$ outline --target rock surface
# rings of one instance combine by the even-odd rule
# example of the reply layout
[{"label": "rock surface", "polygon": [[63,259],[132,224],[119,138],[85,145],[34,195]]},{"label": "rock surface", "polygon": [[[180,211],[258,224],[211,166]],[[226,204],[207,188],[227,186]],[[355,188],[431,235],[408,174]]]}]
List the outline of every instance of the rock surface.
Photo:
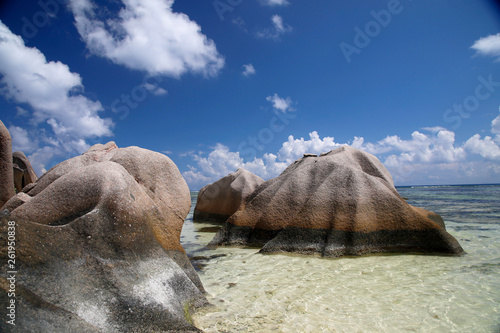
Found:
[{"label": "rock surface", "polygon": [[[33,186],[28,186],[4,205],[7,210],[0,220],[0,244],[7,244],[9,232],[15,231],[16,311],[16,326],[12,326],[1,320],[0,331],[27,332],[127,332],[199,331],[191,324],[189,312],[193,309],[207,304],[202,284],[180,244],[180,231],[191,206],[189,189],[176,166],[169,158],[161,154],[136,147],[119,148],[112,142],[105,145],[95,145],[82,155],[58,164],[41,177]],[[8,300],[9,282],[7,272],[13,270],[7,266],[9,254],[7,246],[1,246],[0,251],[1,269],[0,280],[0,303],[4,310]]]},{"label": "rock surface", "polygon": [[439,215],[410,205],[400,196],[394,186],[391,175],[378,159],[374,156],[348,146],[344,146],[318,157],[306,156],[294,162],[278,177],[265,182],[248,197],[237,212],[229,218],[224,226],[212,240],[211,245],[231,245],[235,244],[260,246],[263,253],[292,252],[308,254],[317,253],[326,256],[358,255],[379,252],[421,252],[459,254],[464,252],[458,242],[446,232],[443,220]]},{"label": "rock surface", "polygon": [[13,160],[14,176],[14,184],[17,191],[21,192],[23,188],[27,185],[35,182],[38,178],[28,159],[24,153],[20,151],[12,153]]},{"label": "rock surface", "polygon": [[195,207],[193,221],[199,220],[220,222],[224,222],[229,217],[237,211],[242,201],[247,197],[260,185],[265,181],[262,178],[242,168],[228,175],[211,184],[207,185],[201,189],[198,195],[197,202]]},{"label": "rock surface", "polygon": [[12,151],[12,140],[9,132],[1,120],[0,121],[0,208],[11,198],[15,195],[14,182],[13,176]]}]

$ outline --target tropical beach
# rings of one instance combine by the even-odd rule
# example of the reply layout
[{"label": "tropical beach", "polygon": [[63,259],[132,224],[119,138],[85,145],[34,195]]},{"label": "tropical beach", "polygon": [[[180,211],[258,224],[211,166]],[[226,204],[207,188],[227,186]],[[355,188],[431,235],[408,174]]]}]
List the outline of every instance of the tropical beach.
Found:
[{"label": "tropical beach", "polygon": [[226,332],[468,332],[500,333],[500,3],[492,0],[462,1],[361,0],[355,1],[244,0],[195,1],[191,0],[13,0],[0,2],[0,331],[17,333]]}]

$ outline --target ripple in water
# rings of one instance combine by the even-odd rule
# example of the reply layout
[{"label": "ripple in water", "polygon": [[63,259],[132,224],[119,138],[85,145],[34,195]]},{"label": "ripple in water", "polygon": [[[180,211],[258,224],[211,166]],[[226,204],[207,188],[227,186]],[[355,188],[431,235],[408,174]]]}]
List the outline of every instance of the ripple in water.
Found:
[{"label": "ripple in water", "polygon": [[[500,216],[500,186],[470,187],[399,188],[398,190],[411,203],[435,211],[445,219],[448,231],[462,244],[467,254],[457,257],[418,255],[380,255],[352,258],[326,259],[312,256],[256,254],[257,250],[234,247],[225,247],[210,250],[205,247],[215,234],[214,224],[192,223],[192,212],[184,225],[182,243],[191,258],[208,293],[207,297],[214,306],[200,311],[193,318],[197,326],[205,332],[434,332],[500,332],[500,220],[487,217],[493,215]],[[459,206],[462,220],[456,219],[456,211],[450,205]],[[446,206],[435,206],[436,201],[446,201]],[[485,201],[477,212],[478,199]],[[469,221],[471,212],[479,217]],[[193,195],[193,209],[197,195]]]}]

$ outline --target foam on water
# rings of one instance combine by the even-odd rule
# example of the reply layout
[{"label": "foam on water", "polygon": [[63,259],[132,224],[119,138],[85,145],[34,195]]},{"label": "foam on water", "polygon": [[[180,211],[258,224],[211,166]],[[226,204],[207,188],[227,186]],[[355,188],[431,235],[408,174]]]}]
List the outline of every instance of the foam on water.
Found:
[{"label": "foam on water", "polygon": [[[193,317],[197,326],[205,332],[451,332],[500,332],[500,220],[487,218],[492,214],[497,216],[500,208],[500,195],[492,198],[490,192],[483,198],[487,203],[478,204],[478,194],[461,194],[462,188],[446,188],[447,196],[440,192],[442,188],[412,188],[398,189],[402,195],[420,203],[422,207],[431,209],[429,203],[435,199],[447,201],[451,196],[456,206],[463,206],[460,214],[448,204],[444,206],[434,206],[432,210],[444,216],[448,231],[457,238],[468,254],[458,257],[419,255],[380,255],[352,258],[326,259],[312,256],[256,254],[257,250],[234,247],[220,247],[213,251],[203,247],[213,238],[214,232],[199,232],[213,225],[193,222],[191,213],[186,221],[181,241],[190,256],[196,256],[203,266],[198,272],[208,294],[208,299],[216,307],[203,309]],[[478,214],[484,218],[470,219]],[[481,206],[481,212],[476,212],[477,206]]]}]

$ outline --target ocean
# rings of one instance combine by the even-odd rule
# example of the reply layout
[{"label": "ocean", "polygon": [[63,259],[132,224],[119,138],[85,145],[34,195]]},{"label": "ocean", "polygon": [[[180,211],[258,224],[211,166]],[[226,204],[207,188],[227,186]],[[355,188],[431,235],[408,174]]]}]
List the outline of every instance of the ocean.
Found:
[{"label": "ocean", "polygon": [[422,332],[476,332],[500,333],[500,185],[468,185],[464,186],[435,186],[397,187],[399,192],[410,204],[436,212],[444,218],[447,229],[460,243],[466,252],[463,256],[413,255],[376,255],[330,259],[313,256],[276,254],[272,255],[258,254],[256,248],[222,247],[212,250],[205,248],[219,227],[210,223],[193,222],[192,218],[198,192],[191,192],[192,207],[183,227],[181,242],[197,271],[207,292],[207,297],[212,306],[198,311],[193,317],[196,326],[206,332]]}]

